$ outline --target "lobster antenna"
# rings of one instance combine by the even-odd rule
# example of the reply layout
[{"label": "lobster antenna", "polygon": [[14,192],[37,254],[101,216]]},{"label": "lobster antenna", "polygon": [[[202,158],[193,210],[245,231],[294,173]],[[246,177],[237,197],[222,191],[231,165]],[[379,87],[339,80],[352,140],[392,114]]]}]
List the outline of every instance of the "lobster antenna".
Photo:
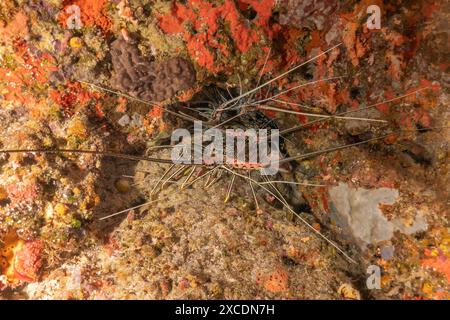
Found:
[{"label": "lobster antenna", "polygon": [[343,44],[339,43],[323,52],[292,68],[280,75],[260,85],[255,88],[244,93],[239,96],[232,99],[224,103],[221,109],[221,110],[225,110],[227,106],[234,102],[239,100],[244,97],[254,93],[268,85],[284,77],[303,66],[315,60],[333,50]]},{"label": "lobster antenna", "polygon": [[[389,103],[400,100],[417,93],[430,88],[431,87],[425,86],[427,87],[420,88],[409,93],[387,100],[380,102],[375,103],[366,107],[364,107],[360,109],[354,109],[339,113],[337,115],[333,116],[332,117],[342,116],[353,113],[361,111],[363,111],[375,108],[377,106],[384,104]],[[331,119],[331,118],[327,119],[319,119],[315,120],[281,131],[280,134],[288,134],[299,130],[310,125]]]},{"label": "lobster antenna", "polygon": [[187,120],[192,122],[196,121],[200,121],[199,120],[195,118],[188,115],[178,113],[171,110],[152,101],[149,101],[134,97],[128,94],[127,94],[117,91],[112,90],[108,88],[84,81],[75,79],[75,82],[76,81],[94,88],[100,91],[103,91],[127,98],[127,99],[135,101],[154,107],[159,108],[169,113],[182,119]]},{"label": "lobster antenna", "polygon": [[281,159],[274,162],[280,163],[284,163],[296,160],[299,160],[308,158],[323,154],[340,150],[348,148],[355,146],[366,144],[374,141],[381,140],[392,135],[396,133],[403,132],[415,132],[426,131],[436,129],[443,129],[450,128],[450,126],[443,126],[441,127],[433,127],[418,129],[408,130],[404,130],[404,129],[391,132],[387,134],[358,142],[339,146],[326,149],[322,150],[319,150],[308,153]]},{"label": "lobster antenna", "polygon": [[138,161],[146,161],[158,163],[173,163],[171,159],[165,159],[143,156],[137,156],[118,153],[107,151],[90,150],[78,149],[55,149],[51,150],[47,149],[3,149],[5,150],[0,150],[0,154],[25,153],[39,153],[43,154],[62,153],[85,154],[92,154],[99,155],[107,157],[123,159]]}]

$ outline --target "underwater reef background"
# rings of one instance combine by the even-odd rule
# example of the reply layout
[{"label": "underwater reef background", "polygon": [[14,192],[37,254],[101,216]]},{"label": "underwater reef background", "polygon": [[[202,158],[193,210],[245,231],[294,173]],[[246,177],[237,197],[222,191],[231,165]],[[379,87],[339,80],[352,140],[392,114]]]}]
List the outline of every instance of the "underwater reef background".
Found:
[{"label": "underwater reef background", "polygon": [[[162,191],[159,202],[104,220],[99,218],[150,200],[153,181],[163,174],[162,164],[106,158],[96,154],[47,153],[0,153],[0,299],[402,299],[450,299],[450,238],[449,219],[450,179],[448,87],[450,2],[432,0],[396,1],[272,0],[3,0],[0,9],[0,149],[96,149],[128,154],[145,154],[148,149],[168,140],[173,130],[184,125],[161,107],[185,104],[209,86],[249,90],[340,43],[334,50],[271,84],[271,91],[296,88],[279,96],[272,104],[278,108],[334,115],[354,109],[353,116],[386,119],[388,128],[369,122],[332,120],[311,125],[290,135],[286,147],[291,155],[312,152],[376,137],[398,129],[397,134],[364,145],[323,154],[294,163],[289,179],[327,185],[315,188],[299,185],[296,189],[306,201],[303,209],[309,222],[349,251],[358,264],[351,264],[298,221],[268,201],[255,211],[249,186],[241,185],[230,203],[222,202],[229,183],[221,181],[206,190],[197,185],[177,193],[171,187]],[[266,116],[276,121],[281,130],[309,122],[309,116],[264,110]],[[381,267],[381,288],[370,291],[366,286],[367,267],[373,265]],[[367,7],[377,5],[381,10],[381,30],[367,28]],[[343,79],[299,87],[301,83],[339,76]],[[139,99],[153,102],[154,106],[141,103]],[[119,95],[95,86],[126,94]],[[79,7],[79,20],[73,17]]]}]

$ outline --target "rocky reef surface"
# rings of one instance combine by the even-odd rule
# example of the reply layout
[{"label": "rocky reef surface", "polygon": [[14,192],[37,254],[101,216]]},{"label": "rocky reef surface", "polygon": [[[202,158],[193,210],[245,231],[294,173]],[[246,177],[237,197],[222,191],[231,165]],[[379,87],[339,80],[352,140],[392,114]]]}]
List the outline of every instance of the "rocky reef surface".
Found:
[{"label": "rocky reef surface", "polygon": [[[5,299],[28,298],[93,299],[97,298],[212,299],[232,298],[335,299],[449,299],[450,271],[449,189],[450,181],[448,89],[448,23],[450,12],[448,3],[434,0],[402,1],[189,0],[185,1],[143,0],[8,0],[0,2],[0,149],[91,149],[142,155],[169,138],[173,129],[184,125],[164,109],[184,105],[210,85],[246,92],[339,43],[337,48],[274,82],[259,94],[262,98],[280,93],[271,105],[296,112],[336,115],[351,111],[354,117],[384,119],[385,124],[334,118],[310,124],[316,117],[263,110],[282,130],[302,124],[306,127],[287,136],[286,147],[290,155],[309,153],[391,134],[384,138],[291,163],[289,180],[326,185],[312,188],[301,184],[296,189],[305,200],[298,210],[306,220],[345,250],[357,263],[351,263],[287,212],[261,200],[261,210],[255,210],[250,186],[240,185],[228,203],[223,202],[229,182],[221,181],[206,190],[198,186],[178,192],[174,185],[167,187],[152,204],[102,221],[101,217],[154,200],[148,193],[162,173],[162,165],[104,157],[94,154],[20,152],[0,154],[0,297]],[[367,28],[368,6],[378,5],[381,15],[381,30]],[[366,285],[368,266],[381,268],[380,288],[369,290]],[[337,81],[318,81],[331,77],[343,77]]]}]

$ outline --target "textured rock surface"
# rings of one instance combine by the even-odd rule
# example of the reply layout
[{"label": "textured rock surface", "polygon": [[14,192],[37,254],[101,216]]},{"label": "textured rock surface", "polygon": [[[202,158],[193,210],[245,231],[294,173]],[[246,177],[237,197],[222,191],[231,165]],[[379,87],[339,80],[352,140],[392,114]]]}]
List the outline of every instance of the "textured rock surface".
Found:
[{"label": "textured rock surface", "polygon": [[[1,149],[30,148],[103,149],[143,155],[147,147],[163,143],[173,129],[182,125],[161,110],[81,84],[77,80],[112,88],[110,57],[111,41],[125,34],[139,34],[139,41],[131,41],[123,60],[116,59],[124,81],[113,88],[147,99],[164,99],[178,89],[171,76],[173,63],[158,64],[170,57],[183,57],[195,66],[198,85],[174,97],[181,111],[194,93],[209,84],[248,91],[339,42],[343,45],[284,78],[271,84],[262,98],[306,82],[344,75],[341,81],[326,81],[287,92],[275,106],[300,111],[333,114],[376,105],[379,114],[355,112],[353,116],[388,119],[387,125],[338,120],[308,127],[286,137],[290,155],[309,153],[356,142],[399,130],[410,130],[379,141],[316,156],[293,165],[294,181],[327,185],[323,187],[295,186],[308,203],[298,207],[312,223],[359,261],[357,265],[337,265],[336,252],[272,207],[260,216],[250,209],[251,192],[223,204],[228,185],[224,181],[206,191],[197,188],[184,190],[186,198],[173,193],[144,215],[133,211],[111,220],[104,229],[97,226],[98,217],[131,207],[146,200],[134,188],[127,194],[115,187],[118,175],[134,176],[136,162],[114,161],[92,155],[53,154],[45,156],[34,154],[0,155],[0,248],[9,258],[0,258],[0,299],[27,290],[30,297],[94,298],[169,297],[215,297],[336,298],[343,282],[351,282],[365,298],[424,299],[450,298],[450,243],[448,206],[450,178],[449,147],[450,131],[435,128],[448,125],[448,39],[449,4],[437,0],[397,1],[394,7],[389,1],[340,1],[337,9],[331,12],[337,1],[213,0],[136,0],[118,1],[92,0],[38,1],[0,1],[0,111]],[[329,223],[333,213],[328,191],[342,181],[352,188],[397,190],[400,196],[394,204],[369,207],[376,227],[394,229],[392,238],[360,251],[351,240],[351,231]],[[9,231],[21,242],[42,241],[42,266],[37,273],[39,283],[26,285],[16,278],[19,288],[3,274],[13,256],[35,269],[37,265],[14,254],[5,245]],[[63,10],[72,3],[81,6],[83,29],[68,30]],[[311,117],[270,113],[281,130],[315,120]],[[374,264],[381,267],[382,290],[364,291],[367,267]],[[382,30],[367,30],[366,9],[369,4],[379,4],[382,14]],[[161,176],[162,172],[154,172],[149,185]],[[422,133],[412,131],[416,128],[433,128]],[[410,96],[386,103],[391,99],[415,92]],[[160,73],[167,81],[157,80]]]},{"label": "textured rock surface", "polygon": [[[119,217],[120,223],[104,244],[97,244],[53,271],[44,281],[27,286],[26,292],[31,299],[65,299],[69,298],[100,299],[263,299],[271,298],[288,299],[341,299],[337,289],[343,283],[352,282],[351,277],[343,271],[348,262],[326,245],[301,223],[296,224],[286,218],[285,214],[261,202],[261,213],[257,214],[250,208],[252,200],[250,186],[244,183],[235,184],[236,192],[229,203],[224,203],[223,198],[229,183],[228,178],[217,182],[214,188],[204,188],[203,183],[197,183],[181,192],[173,186],[167,186],[159,196],[159,201],[141,209],[132,210],[125,218]],[[135,181],[141,192],[147,195],[146,201],[150,200],[149,194],[153,187],[154,177],[159,176],[167,169],[167,165],[139,162]],[[166,152],[160,157],[168,157],[170,153]]]}]

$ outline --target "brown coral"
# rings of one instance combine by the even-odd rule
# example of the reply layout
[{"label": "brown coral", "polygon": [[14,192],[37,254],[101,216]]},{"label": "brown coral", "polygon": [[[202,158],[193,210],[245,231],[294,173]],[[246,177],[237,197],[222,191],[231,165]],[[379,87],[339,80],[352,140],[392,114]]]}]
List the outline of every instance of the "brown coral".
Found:
[{"label": "brown coral", "polygon": [[176,57],[160,62],[151,62],[149,58],[141,55],[137,46],[136,41],[132,40],[127,41],[122,38],[118,38],[111,45],[112,62],[116,73],[115,84],[118,89],[122,90],[135,97],[149,101],[162,101],[171,98],[179,91],[186,90],[193,86],[195,79],[195,72],[191,64],[183,58]]}]

